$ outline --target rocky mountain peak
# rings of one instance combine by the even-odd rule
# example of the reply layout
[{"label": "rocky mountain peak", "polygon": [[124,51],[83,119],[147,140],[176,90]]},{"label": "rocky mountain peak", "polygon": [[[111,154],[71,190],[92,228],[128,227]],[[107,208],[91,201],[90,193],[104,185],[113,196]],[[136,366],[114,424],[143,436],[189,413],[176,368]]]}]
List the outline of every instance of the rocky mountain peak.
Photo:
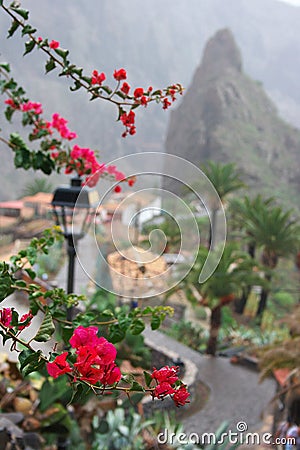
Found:
[{"label": "rocky mountain peak", "polygon": [[224,162],[234,162],[244,175],[244,181],[252,188],[268,195],[279,195],[287,205],[293,206],[291,200],[300,187],[299,163],[300,131],[292,127],[280,118],[273,103],[267,95],[259,82],[253,80],[242,71],[242,57],[231,32],[227,29],[217,32],[206,45],[202,61],[195,73],[193,80],[186,92],[178,108],[172,111],[166,142],[166,151],[188,160],[199,166],[209,160]]},{"label": "rocky mountain peak", "polygon": [[202,71],[206,72],[209,71],[210,77],[214,76],[218,76],[228,69],[234,69],[241,72],[242,68],[242,59],[240,51],[236,43],[232,32],[228,29],[221,29],[208,41],[205,47],[201,67]]}]

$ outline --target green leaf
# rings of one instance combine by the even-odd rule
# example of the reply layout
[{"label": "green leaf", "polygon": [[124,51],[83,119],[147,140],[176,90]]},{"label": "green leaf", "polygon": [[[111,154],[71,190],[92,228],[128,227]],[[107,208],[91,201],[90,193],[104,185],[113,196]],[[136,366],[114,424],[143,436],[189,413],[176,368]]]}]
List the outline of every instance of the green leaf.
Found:
[{"label": "green leaf", "polygon": [[37,30],[33,28],[32,27],[32,26],[28,24],[29,25],[24,26],[22,30],[22,36],[23,36],[27,34],[32,34],[36,32]]},{"label": "green leaf", "polygon": [[55,402],[64,398],[66,403],[71,400],[72,392],[69,385],[68,385],[66,376],[62,376],[57,379],[46,380],[43,384],[39,394],[39,401],[40,399],[39,407],[39,411],[43,412]]},{"label": "green leaf", "polygon": [[78,383],[75,387],[73,395],[71,401],[70,399],[70,404],[78,403],[82,401],[86,403],[86,399],[89,392],[89,387],[80,383]]},{"label": "green leaf", "polygon": [[33,270],[29,268],[25,268],[24,270],[25,270],[29,277],[33,280],[35,279],[36,275],[35,271],[33,271]]},{"label": "green leaf", "polygon": [[135,318],[132,322],[131,326],[130,327],[130,331],[133,335],[137,335],[143,332],[145,328],[145,325],[142,319],[138,318]]},{"label": "green leaf", "polygon": [[15,32],[18,28],[19,27],[19,23],[18,22],[14,20],[11,25],[10,29],[8,30],[8,34],[7,38],[8,38],[12,37]]},{"label": "green leaf", "polygon": [[16,110],[8,106],[5,111],[4,113],[6,118],[8,122],[10,122],[13,115],[15,111]]},{"label": "green leaf", "polygon": [[55,52],[56,53],[63,58],[64,61],[67,57],[69,53],[69,50],[66,50],[58,48],[54,50]]},{"label": "green leaf", "polygon": [[15,285],[21,288],[23,288],[27,286],[26,282],[22,280],[17,280],[16,282],[15,280]]},{"label": "green leaf", "polygon": [[30,11],[19,8],[12,7],[11,9],[16,13],[22,17],[23,19],[28,20],[29,16],[29,12]]},{"label": "green leaf", "polygon": [[101,89],[107,93],[109,96],[112,92],[112,91],[108,86],[101,86]]},{"label": "green leaf", "polygon": [[122,341],[125,337],[126,332],[122,330],[118,324],[111,324],[109,328],[109,339],[112,343],[116,343]]},{"label": "green leaf", "polygon": [[14,163],[16,168],[21,168],[21,167],[26,170],[28,170],[31,166],[31,164],[30,151],[25,148],[19,148],[15,150],[15,154]]},{"label": "green leaf", "polygon": [[151,320],[151,329],[154,330],[158,329],[159,328],[161,324],[161,320],[159,316],[155,315],[154,314]]},{"label": "green leaf", "polygon": [[153,308],[149,306],[148,306],[142,310],[142,315],[147,315],[152,313],[153,312]]},{"label": "green leaf", "polygon": [[31,363],[34,361],[38,361],[40,358],[41,351],[37,352],[33,352],[35,351],[28,349],[26,349],[22,351],[19,356],[20,368],[21,372],[29,363]]},{"label": "green leaf", "polygon": [[10,295],[10,294],[14,292],[14,289],[10,286],[12,285],[14,280],[8,271],[8,267],[6,263],[1,263],[0,268],[0,302]]},{"label": "green leaf", "polygon": [[31,40],[25,43],[25,52],[23,53],[23,57],[24,56],[29,53],[34,49],[35,45],[35,41]]},{"label": "green leaf", "polygon": [[82,86],[79,80],[78,82],[77,79],[74,83],[74,84],[73,88],[72,86],[70,86],[70,90],[73,91],[75,91],[81,88]]},{"label": "green leaf", "polygon": [[46,73],[48,73],[54,69],[55,69],[56,65],[54,60],[51,57],[47,62],[45,66]]},{"label": "green leaf", "polygon": [[54,332],[55,331],[55,327],[53,322],[51,313],[48,310],[45,315],[41,325],[35,337],[34,338],[35,341],[40,342],[45,342],[49,340]]},{"label": "green leaf", "polygon": [[151,384],[153,380],[153,379],[149,373],[145,371],[143,372],[145,380],[147,386],[148,388]]},{"label": "green leaf", "polygon": [[130,391],[143,392],[144,392],[144,390],[143,386],[138,383],[139,382],[133,381],[131,387],[130,386]]},{"label": "green leaf", "polygon": [[131,323],[131,319],[126,316],[122,316],[124,317],[118,317],[118,324],[120,328],[122,331],[126,332]]},{"label": "green leaf", "polygon": [[10,71],[10,67],[9,63],[0,63],[0,68],[4,69],[8,74]]},{"label": "green leaf", "polygon": [[44,366],[45,362],[41,357],[41,351],[33,352],[30,350],[23,350],[20,354],[19,356],[19,360],[21,364],[21,369],[23,376],[25,376],[40,369]]}]

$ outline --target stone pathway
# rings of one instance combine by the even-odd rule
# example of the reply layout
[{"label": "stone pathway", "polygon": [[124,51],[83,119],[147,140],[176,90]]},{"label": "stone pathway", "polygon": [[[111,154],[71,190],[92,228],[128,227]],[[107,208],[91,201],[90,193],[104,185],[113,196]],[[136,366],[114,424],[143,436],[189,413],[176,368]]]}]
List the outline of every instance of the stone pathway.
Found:
[{"label": "stone pathway", "polygon": [[[201,354],[179,343],[173,339],[158,331],[153,331],[146,329],[143,336],[158,348],[163,345],[183,359],[189,359],[197,368],[196,379],[206,384],[210,390],[210,394],[204,408],[182,421],[187,433],[196,433],[200,435],[204,433],[215,432],[223,421],[229,421],[232,432],[236,432],[236,426],[238,422],[245,422],[250,432],[259,432],[265,426],[269,403],[275,392],[275,381],[267,380],[260,384],[258,380],[258,373],[241,366],[233,366],[227,358],[215,358]],[[270,432],[271,424],[269,429],[263,431]],[[253,448],[264,448],[263,447],[251,447]]]}]

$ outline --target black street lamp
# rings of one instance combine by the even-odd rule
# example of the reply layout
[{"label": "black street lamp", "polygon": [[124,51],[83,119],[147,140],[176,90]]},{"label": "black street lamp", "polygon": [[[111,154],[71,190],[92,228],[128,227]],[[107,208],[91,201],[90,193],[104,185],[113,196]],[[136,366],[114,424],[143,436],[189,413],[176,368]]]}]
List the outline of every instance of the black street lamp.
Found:
[{"label": "black street lamp", "polygon": [[[92,218],[98,203],[99,198],[97,191],[86,186],[82,187],[82,180],[79,178],[72,178],[70,186],[62,186],[57,188],[53,194],[53,198],[51,203],[56,224],[61,227],[67,243],[68,265],[67,294],[73,293],[74,289],[74,275],[76,251],[76,242],[85,236],[91,223]],[[72,320],[72,307],[67,310],[67,320]]]}]

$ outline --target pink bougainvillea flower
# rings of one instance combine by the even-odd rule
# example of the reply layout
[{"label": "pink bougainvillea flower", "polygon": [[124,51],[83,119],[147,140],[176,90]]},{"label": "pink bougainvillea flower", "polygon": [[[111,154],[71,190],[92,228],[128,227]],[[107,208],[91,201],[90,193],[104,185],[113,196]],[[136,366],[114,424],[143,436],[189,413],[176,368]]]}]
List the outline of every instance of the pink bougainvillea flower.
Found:
[{"label": "pink bougainvillea flower", "polygon": [[57,49],[60,45],[61,44],[57,41],[53,40],[49,43],[49,47],[52,49]]},{"label": "pink bougainvillea flower", "polygon": [[122,68],[118,70],[115,70],[113,75],[116,80],[118,81],[125,80],[127,78],[127,74],[125,69]]},{"label": "pink bougainvillea flower", "polygon": [[116,357],[117,353],[117,351],[114,345],[108,341],[103,337],[100,337],[96,343],[96,350],[102,364],[106,365],[109,364],[113,363]]},{"label": "pink bougainvillea flower", "polygon": [[92,345],[92,346],[96,344],[98,340],[97,333],[98,333],[98,329],[96,326],[84,327],[81,325],[75,329],[73,334],[70,340],[70,343],[73,348],[78,348],[82,346],[88,345]]},{"label": "pink bougainvillea flower", "polygon": [[26,328],[31,324],[31,319],[32,321],[33,316],[31,312],[30,310],[28,313],[23,314],[18,325],[18,329],[21,330],[25,329]]},{"label": "pink bougainvillea flower", "polygon": [[64,374],[67,373],[71,372],[72,370],[69,364],[66,360],[68,353],[69,352],[65,352],[60,355],[57,356],[53,362],[48,362],[46,366],[48,371],[49,375],[55,378]]},{"label": "pink bougainvillea flower", "polygon": [[21,104],[20,107],[21,111],[26,112],[30,111],[34,111],[34,113],[38,115],[43,113],[42,107],[43,106],[39,103],[28,101],[28,102]]},{"label": "pink bougainvillea flower", "polygon": [[189,398],[190,394],[187,390],[185,386],[182,385],[177,389],[172,398],[175,403],[177,407],[185,405],[187,403],[189,403],[188,396]]},{"label": "pink bougainvillea flower", "polygon": [[12,309],[10,308],[3,308],[0,312],[0,322],[3,326],[8,327],[10,326],[12,319]]}]

